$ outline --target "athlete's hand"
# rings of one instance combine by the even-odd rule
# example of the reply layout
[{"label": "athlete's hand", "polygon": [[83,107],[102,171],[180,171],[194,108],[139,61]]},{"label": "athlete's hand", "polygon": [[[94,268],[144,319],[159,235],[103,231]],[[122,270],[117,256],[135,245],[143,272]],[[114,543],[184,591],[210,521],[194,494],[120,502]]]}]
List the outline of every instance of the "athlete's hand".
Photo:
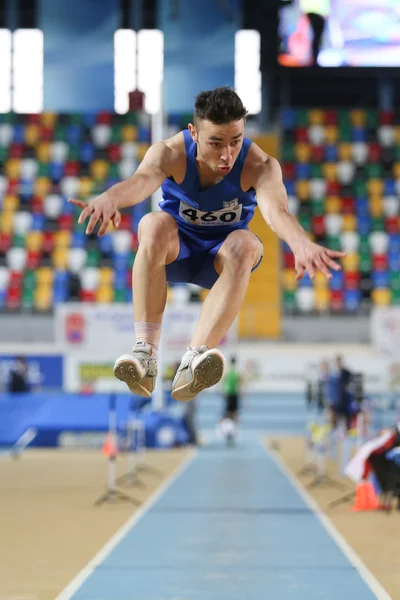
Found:
[{"label": "athlete's hand", "polygon": [[121,215],[114,203],[107,194],[107,191],[86,203],[77,199],[69,198],[69,202],[77,206],[82,209],[82,210],[77,223],[82,224],[86,218],[90,216],[90,218],[86,228],[86,234],[91,234],[98,220],[102,222],[101,226],[98,232],[98,236],[104,236],[111,221],[116,228],[119,226],[121,219]]},{"label": "athlete's hand", "polygon": [[346,252],[331,250],[317,244],[306,238],[293,250],[295,258],[296,280],[301,280],[307,271],[311,279],[315,278],[316,271],[320,271],[329,279],[333,278],[330,270],[338,271],[341,270],[341,266],[332,259],[337,258],[341,258],[345,256]]}]

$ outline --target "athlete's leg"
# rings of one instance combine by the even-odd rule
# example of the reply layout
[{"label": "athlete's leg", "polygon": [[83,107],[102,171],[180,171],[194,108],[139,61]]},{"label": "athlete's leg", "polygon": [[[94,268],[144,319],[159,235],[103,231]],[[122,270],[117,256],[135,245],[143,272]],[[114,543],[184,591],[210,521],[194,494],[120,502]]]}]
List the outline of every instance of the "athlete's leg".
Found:
[{"label": "athlete's leg", "polygon": [[256,267],[262,256],[263,250],[261,241],[250,230],[237,230],[229,234],[219,250],[215,259],[215,268],[219,276],[209,293],[203,304],[198,323],[191,342],[191,347],[206,345],[211,348],[215,348],[226,333],[236,317],[242,304],[247,289],[252,268]]},{"label": "athlete's leg", "polygon": [[167,296],[166,265],[174,261],[178,257],[180,245],[177,225],[175,219],[167,213],[160,211],[147,214],[140,222],[138,235],[139,239],[139,246],[134,265],[132,280],[135,322],[142,322],[161,323]]},{"label": "athlete's leg", "polygon": [[262,256],[262,245],[259,239],[251,232],[247,230],[238,230],[229,234],[219,250],[215,259],[214,266],[219,276],[212,288],[203,305],[198,323],[191,342],[190,347],[183,357],[173,382],[172,389],[172,395],[176,400],[189,401],[201,391],[218,383],[223,375],[225,361],[223,355],[215,347],[228,330],[237,315],[244,298],[252,268],[258,264]]},{"label": "athlete's leg", "polygon": [[139,247],[133,269],[133,290],[136,343],[132,351],[119,357],[116,361],[114,368],[115,377],[126,383],[132,392],[149,398],[154,388],[157,374],[157,356],[158,344],[161,332],[161,324],[167,296],[166,265],[175,260],[179,253],[180,244],[177,224],[171,215],[160,211],[146,215],[139,224]]}]

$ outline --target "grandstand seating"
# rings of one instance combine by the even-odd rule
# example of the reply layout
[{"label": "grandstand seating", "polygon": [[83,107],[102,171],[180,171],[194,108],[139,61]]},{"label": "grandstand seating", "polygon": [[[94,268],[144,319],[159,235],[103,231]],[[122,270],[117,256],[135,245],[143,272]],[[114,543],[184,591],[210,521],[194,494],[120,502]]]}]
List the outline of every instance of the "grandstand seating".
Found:
[{"label": "grandstand seating", "polygon": [[137,247],[136,226],[142,215],[149,210],[149,201],[124,211],[119,230],[100,238],[85,235],[85,225],[78,225],[77,220],[80,210],[67,202],[68,197],[77,197],[85,200],[100,193],[120,180],[132,175],[150,144],[151,130],[149,116],[143,113],[130,113],[124,116],[104,112],[96,114],[52,114],[26,115],[0,114],[0,310],[50,311],[56,303],[72,300],[87,302],[126,302],[131,300],[131,269]]},{"label": "grandstand seating", "polygon": [[281,161],[289,200],[289,209],[299,220],[312,239],[332,249],[344,249],[348,254],[342,262],[343,272],[334,273],[330,283],[319,273],[313,282],[307,276],[297,285],[295,279],[294,258],[286,244],[282,244],[282,260],[283,268],[282,283],[284,308],[286,312],[354,312],[367,311],[374,305],[400,304],[400,218],[399,213],[400,191],[400,125],[390,111],[380,112],[370,110],[286,110],[281,113],[282,141]]}]

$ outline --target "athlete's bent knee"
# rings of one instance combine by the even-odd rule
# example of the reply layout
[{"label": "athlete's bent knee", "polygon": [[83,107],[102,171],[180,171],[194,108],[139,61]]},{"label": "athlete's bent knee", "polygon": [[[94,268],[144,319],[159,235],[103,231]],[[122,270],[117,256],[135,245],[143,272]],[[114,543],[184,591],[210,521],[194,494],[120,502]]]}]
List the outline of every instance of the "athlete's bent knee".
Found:
[{"label": "athlete's bent knee", "polygon": [[153,252],[162,251],[166,251],[169,243],[178,233],[178,228],[175,219],[167,213],[158,212],[156,213],[149,213],[142,218],[139,224],[138,236],[141,247],[149,248]]},{"label": "athlete's bent knee", "polygon": [[226,241],[226,258],[232,263],[238,266],[250,267],[251,268],[257,265],[262,255],[262,245],[259,239],[251,232],[246,230],[236,231],[229,235]]}]

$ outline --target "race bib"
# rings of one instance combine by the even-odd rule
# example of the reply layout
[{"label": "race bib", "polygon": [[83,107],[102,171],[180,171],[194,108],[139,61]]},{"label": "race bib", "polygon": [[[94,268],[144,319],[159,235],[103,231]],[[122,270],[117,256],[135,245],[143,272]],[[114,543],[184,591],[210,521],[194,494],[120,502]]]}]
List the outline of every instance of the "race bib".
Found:
[{"label": "race bib", "polygon": [[180,217],[190,224],[200,226],[220,226],[236,224],[241,220],[242,206],[241,204],[237,204],[225,207],[219,210],[206,212],[201,211],[181,201],[180,203],[179,212]]}]

